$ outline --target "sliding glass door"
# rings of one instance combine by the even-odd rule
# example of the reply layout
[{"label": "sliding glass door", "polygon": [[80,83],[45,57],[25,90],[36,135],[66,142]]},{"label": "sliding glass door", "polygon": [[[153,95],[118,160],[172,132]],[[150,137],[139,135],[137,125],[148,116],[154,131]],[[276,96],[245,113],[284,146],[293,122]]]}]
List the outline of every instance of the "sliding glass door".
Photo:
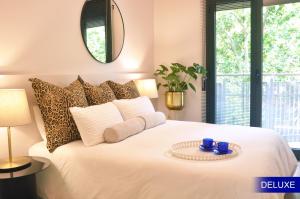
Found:
[{"label": "sliding glass door", "polygon": [[273,129],[282,135],[291,143],[300,142],[300,3],[295,1],[281,0],[238,0],[209,0],[207,4],[207,58],[208,72],[207,105],[207,121],[213,123],[255,126]]},{"label": "sliding glass door", "polygon": [[251,45],[251,8],[238,8],[236,9],[222,10],[216,12],[216,116],[215,114],[216,123],[224,124],[250,125],[250,75],[251,63],[250,59]]},{"label": "sliding glass door", "polygon": [[252,126],[261,126],[261,117],[257,117],[261,112],[261,106],[256,105],[261,102],[261,71],[262,43],[261,39],[262,33],[262,0],[211,0],[207,2],[207,53],[208,75],[207,104],[207,121],[212,123],[225,124],[230,124]]},{"label": "sliding glass door", "polygon": [[273,129],[282,135],[290,142],[300,142],[300,3],[290,3],[288,4],[274,5],[264,6],[263,11],[264,22],[263,53],[263,61],[264,65],[263,70],[263,96],[262,104],[263,108],[262,115],[262,127]]}]

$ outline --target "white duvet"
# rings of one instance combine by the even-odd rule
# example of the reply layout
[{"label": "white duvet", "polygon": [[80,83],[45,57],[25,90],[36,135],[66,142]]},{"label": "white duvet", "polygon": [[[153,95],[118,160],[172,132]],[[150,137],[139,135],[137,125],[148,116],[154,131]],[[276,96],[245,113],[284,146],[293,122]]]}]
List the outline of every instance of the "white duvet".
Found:
[{"label": "white duvet", "polygon": [[[192,122],[168,121],[166,124],[150,129],[116,144],[101,144],[91,147],[85,147],[81,141],[73,142],[58,148],[51,155],[47,150],[44,143],[39,143],[31,147],[29,155],[48,157],[54,164],[47,170],[38,176],[38,185],[40,194],[45,198],[54,199],[239,199],[272,198],[283,198],[283,194],[260,194],[254,192],[254,177],[263,176],[291,176],[296,168],[297,161],[285,141],[278,135],[272,131],[266,129],[224,125],[216,125]],[[168,151],[171,145],[178,142],[190,140],[198,140],[208,136],[217,140],[229,141],[240,145],[242,149],[240,155],[232,159],[215,161],[191,161],[178,159],[169,155]]]}]

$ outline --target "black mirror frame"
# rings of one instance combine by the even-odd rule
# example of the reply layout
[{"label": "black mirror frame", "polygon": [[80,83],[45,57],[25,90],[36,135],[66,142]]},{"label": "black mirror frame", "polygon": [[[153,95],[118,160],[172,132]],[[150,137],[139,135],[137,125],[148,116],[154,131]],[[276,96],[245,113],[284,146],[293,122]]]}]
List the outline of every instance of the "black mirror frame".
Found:
[{"label": "black mirror frame", "polygon": [[123,35],[122,44],[121,48],[119,52],[116,56],[116,57],[111,59],[111,61],[107,62],[102,62],[95,57],[90,51],[87,46],[86,42],[85,41],[85,37],[83,27],[83,20],[82,22],[83,15],[83,11],[85,7],[88,0],[86,0],[83,5],[81,10],[80,21],[80,29],[82,37],[82,40],[85,47],[88,52],[93,59],[102,64],[108,64],[113,62],[117,60],[121,53],[124,47],[125,39],[126,35],[125,32],[125,26],[124,19],[117,3],[113,0],[112,0],[114,3],[118,11],[119,11],[122,22],[123,31]]}]

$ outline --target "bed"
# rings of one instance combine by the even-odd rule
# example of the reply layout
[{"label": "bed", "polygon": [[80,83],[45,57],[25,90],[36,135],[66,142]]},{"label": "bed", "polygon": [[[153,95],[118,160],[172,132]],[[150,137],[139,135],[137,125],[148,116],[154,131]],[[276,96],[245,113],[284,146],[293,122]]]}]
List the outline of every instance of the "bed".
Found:
[{"label": "bed", "polygon": [[[75,141],[58,148],[52,153],[48,152],[44,142],[37,143],[30,148],[29,153],[33,156],[40,156],[48,158],[52,161],[52,166],[38,176],[38,188],[42,197],[52,199],[135,199],[200,199],[225,199],[284,198],[283,194],[263,194],[254,192],[254,177],[263,176],[292,176],[297,166],[297,162],[286,141],[273,131],[267,129],[225,125],[218,125],[194,122],[170,121],[164,124],[144,131],[121,142],[114,144],[100,144],[90,147],[85,147],[81,141]],[[171,145],[177,142],[191,140],[198,140],[205,137],[211,137],[217,140],[233,142],[240,145],[242,149],[240,155],[232,159],[215,161],[191,161],[174,158],[168,152]]]}]

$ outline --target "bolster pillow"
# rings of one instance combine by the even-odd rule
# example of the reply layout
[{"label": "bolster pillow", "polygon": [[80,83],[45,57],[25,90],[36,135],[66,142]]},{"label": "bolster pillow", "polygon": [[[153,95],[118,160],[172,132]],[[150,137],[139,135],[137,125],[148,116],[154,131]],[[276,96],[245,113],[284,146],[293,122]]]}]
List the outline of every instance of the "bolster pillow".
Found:
[{"label": "bolster pillow", "polygon": [[156,112],[152,113],[149,113],[141,115],[140,117],[144,119],[145,123],[145,129],[153,128],[153,127],[157,126],[166,122],[166,117],[164,113],[160,112]]},{"label": "bolster pillow", "polygon": [[114,143],[119,142],[125,139],[130,136],[134,135],[144,130],[145,128],[145,120],[141,118],[137,117],[135,118],[129,119],[124,122],[120,123],[117,124],[104,130],[104,140],[109,143]]}]

